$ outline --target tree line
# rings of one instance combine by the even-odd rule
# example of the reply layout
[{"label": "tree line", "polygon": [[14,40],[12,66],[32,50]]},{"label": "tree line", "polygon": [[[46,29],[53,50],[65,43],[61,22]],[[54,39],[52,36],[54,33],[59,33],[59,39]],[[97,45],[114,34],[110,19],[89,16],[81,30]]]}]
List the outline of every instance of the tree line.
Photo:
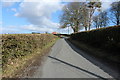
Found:
[{"label": "tree line", "polygon": [[[79,30],[84,28],[86,31],[91,29],[91,26],[93,26],[97,28],[106,27],[111,23],[115,25],[120,25],[120,1],[118,2],[113,2],[111,5],[110,9],[104,10],[104,12],[101,8],[102,3],[100,2],[71,2],[65,5],[62,10],[63,11],[61,16],[60,17],[60,22],[61,26],[59,27],[63,28],[70,27],[72,28],[74,32],[79,32]],[[97,15],[94,15],[94,14],[97,10]]]}]

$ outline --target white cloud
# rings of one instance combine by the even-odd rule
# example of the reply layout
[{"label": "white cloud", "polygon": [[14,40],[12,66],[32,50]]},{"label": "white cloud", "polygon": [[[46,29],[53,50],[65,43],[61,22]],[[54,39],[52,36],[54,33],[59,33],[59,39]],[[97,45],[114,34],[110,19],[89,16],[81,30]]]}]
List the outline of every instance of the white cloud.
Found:
[{"label": "white cloud", "polygon": [[0,21],[0,25],[4,24],[2,23],[4,22]]},{"label": "white cloud", "polygon": [[53,32],[55,29],[56,31],[56,29],[45,27],[41,27],[33,25],[24,25],[23,29],[28,30],[34,32],[34,31],[37,32]]},{"label": "white cloud", "polygon": [[[56,23],[51,20],[51,17],[52,13],[57,12],[55,11],[61,10],[61,9],[63,5],[59,2],[59,0],[54,1],[56,2],[50,2],[50,0],[42,0],[38,2],[26,2],[26,0],[24,0],[20,5],[20,7],[18,11],[14,16],[21,17],[25,18],[25,19],[33,25],[37,25],[37,29],[35,30],[48,31],[50,32],[59,27],[59,23]],[[32,29],[34,29],[33,27],[32,25]],[[30,25],[29,28],[31,28]],[[44,29],[46,30],[43,30]]]},{"label": "white cloud", "polygon": [[[31,22],[31,25],[25,25],[21,28],[23,29],[32,31],[45,32],[51,32],[55,31],[59,32],[59,28],[58,30],[60,24],[58,23],[53,22],[51,19],[51,14],[59,10],[61,10],[61,9],[63,6],[60,2],[64,0],[23,0],[19,6],[19,7],[16,11],[16,8],[12,8],[11,10],[17,13],[13,14],[15,15],[13,16],[25,18],[30,24]],[[102,9],[105,10],[109,8],[111,3],[113,2],[113,0],[109,1],[111,0],[102,0],[102,2],[106,2],[102,4]],[[4,2],[4,6],[10,6],[14,4],[16,2],[12,2],[12,1],[10,2]],[[7,30],[6,28],[7,31],[9,28],[11,32],[12,31],[16,31],[15,32],[19,31],[19,29],[17,29],[17,27],[13,28],[15,29],[10,29],[10,26]],[[62,30],[60,28],[61,33],[66,33],[68,31],[67,28]],[[69,32],[72,32],[72,29],[70,29],[71,31]],[[3,29],[5,30],[4,28]]]},{"label": "white cloud", "polygon": [[14,2],[2,2],[2,7],[9,7],[13,5],[14,4],[16,3]]},{"label": "white cloud", "polygon": [[15,12],[17,12],[16,8],[12,8],[11,10]]},{"label": "white cloud", "polygon": [[64,34],[68,34],[69,32],[69,34],[73,33],[73,30],[70,26],[68,31],[68,27],[63,29],[58,29],[57,32]]},{"label": "white cloud", "polygon": [[106,2],[111,2],[109,3],[113,2],[117,2],[120,1],[120,0],[101,0],[99,1]]},{"label": "white cloud", "polygon": [[102,5],[102,11],[104,11],[110,8],[112,6],[110,6],[112,2],[103,2]]},{"label": "white cloud", "polygon": [[105,11],[105,10],[110,8],[111,6],[110,5],[114,2],[120,1],[120,0],[101,0],[102,4],[102,10]]},{"label": "white cloud", "polygon": [[3,24],[1,20],[0,22],[0,32],[2,32],[2,24]]},{"label": "white cloud", "polygon": [[21,33],[22,28],[21,28],[17,26],[8,26],[4,27],[0,27],[0,33],[4,33],[2,34],[7,33]]},{"label": "white cloud", "polygon": [[51,32],[57,31],[57,28],[52,28],[44,27],[40,27],[37,25],[26,25],[14,26],[10,25],[12,26],[8,26],[0,27],[0,33],[23,33],[30,32],[28,33],[35,32],[40,32],[41,33],[48,32],[52,33]]},{"label": "white cloud", "polygon": [[2,0],[2,2],[18,2],[23,0]]},{"label": "white cloud", "polygon": [[[10,34],[13,33],[13,34],[16,33],[25,33],[38,32],[43,33],[47,32],[52,33],[53,32],[64,33],[62,34],[68,33],[68,28],[63,29],[57,28],[41,27],[40,27],[37,25],[26,25],[14,26],[10,25],[12,26],[8,26],[0,27],[0,34],[3,33],[3,34],[10,33]],[[69,33],[73,33],[73,31],[70,27],[69,29]]]}]

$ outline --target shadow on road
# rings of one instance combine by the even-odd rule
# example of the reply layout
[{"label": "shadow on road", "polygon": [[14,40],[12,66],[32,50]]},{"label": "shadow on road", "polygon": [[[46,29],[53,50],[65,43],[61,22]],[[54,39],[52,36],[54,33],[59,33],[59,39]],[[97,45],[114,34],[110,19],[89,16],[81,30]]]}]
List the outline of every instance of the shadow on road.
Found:
[{"label": "shadow on road", "polygon": [[86,54],[88,53],[75,46],[69,41],[66,39],[65,40],[72,49],[85,58],[95,65],[97,66],[106,72],[113,77],[119,79],[119,76],[120,78],[118,71],[117,73],[113,70],[106,66],[109,66],[107,65],[106,65],[105,61],[103,64],[103,61],[96,58],[95,57],[90,55],[91,54]]},{"label": "shadow on road", "polygon": [[82,71],[90,74],[98,78],[105,80],[108,80],[98,75],[86,70],[79,67],[75,66],[71,64],[61,60],[50,56],[47,57],[54,59],[63,63],[70,66]]}]

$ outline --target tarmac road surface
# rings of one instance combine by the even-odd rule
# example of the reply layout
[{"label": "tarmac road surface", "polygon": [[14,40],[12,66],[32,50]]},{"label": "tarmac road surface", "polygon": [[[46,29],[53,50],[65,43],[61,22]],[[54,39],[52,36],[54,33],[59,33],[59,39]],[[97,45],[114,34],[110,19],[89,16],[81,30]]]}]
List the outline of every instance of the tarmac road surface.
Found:
[{"label": "tarmac road surface", "polygon": [[[48,56],[46,56],[42,63],[42,64],[35,73],[33,77],[36,78],[102,78],[100,79],[108,78],[112,78],[109,74],[105,72],[97,66],[92,63],[81,55],[76,52],[76,51],[72,49],[70,45],[67,43],[65,39],[62,39],[58,40],[54,46],[53,46],[51,51],[50,51]],[[84,52],[80,51],[81,54],[84,54]],[[94,61],[96,61],[95,59]]]}]

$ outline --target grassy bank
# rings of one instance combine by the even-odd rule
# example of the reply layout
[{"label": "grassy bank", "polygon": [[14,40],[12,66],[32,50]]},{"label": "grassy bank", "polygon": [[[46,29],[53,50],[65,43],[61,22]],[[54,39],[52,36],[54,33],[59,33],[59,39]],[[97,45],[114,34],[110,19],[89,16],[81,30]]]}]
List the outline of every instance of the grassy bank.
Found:
[{"label": "grassy bank", "polygon": [[103,28],[95,30],[81,32],[73,34],[71,36],[69,40],[76,45],[86,51],[88,51],[88,53],[97,57],[101,58],[101,59],[110,61],[111,63],[115,63],[115,65],[120,66],[119,63],[120,65],[120,59],[119,61],[120,57],[120,33],[119,35],[120,30],[120,26],[113,26],[111,27]]},{"label": "grassy bank", "polygon": [[47,52],[47,49],[53,45],[58,38],[56,36],[49,34],[6,34],[2,36],[2,59],[3,73],[3,77],[16,77],[17,74],[14,74],[17,72],[21,70],[21,69],[26,67],[30,65],[30,63],[32,63],[36,60],[32,60],[37,56],[42,57],[42,54],[43,56],[46,50]]}]

